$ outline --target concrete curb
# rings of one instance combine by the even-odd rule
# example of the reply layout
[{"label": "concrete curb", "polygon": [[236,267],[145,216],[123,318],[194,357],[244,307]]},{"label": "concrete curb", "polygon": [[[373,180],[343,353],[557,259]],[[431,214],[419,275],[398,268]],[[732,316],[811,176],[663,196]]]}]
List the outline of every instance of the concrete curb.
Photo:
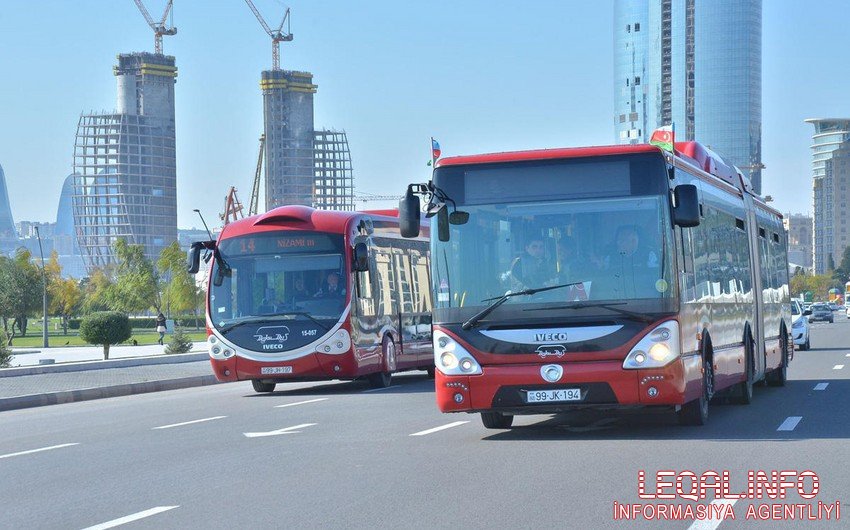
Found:
[{"label": "concrete curb", "polygon": [[104,360],[98,360],[74,362],[46,365],[0,369],[0,378],[51,373],[60,373],[115,368],[122,368],[138,366],[169,364],[204,361],[210,359],[207,352],[169,355],[163,354],[154,356]]},{"label": "concrete curb", "polygon": [[135,383],[110,386],[106,387],[75,390],[20,396],[9,398],[0,398],[0,411],[4,411],[89,400],[115,397],[154,392],[218,384],[214,375],[204,375],[170,380]]}]

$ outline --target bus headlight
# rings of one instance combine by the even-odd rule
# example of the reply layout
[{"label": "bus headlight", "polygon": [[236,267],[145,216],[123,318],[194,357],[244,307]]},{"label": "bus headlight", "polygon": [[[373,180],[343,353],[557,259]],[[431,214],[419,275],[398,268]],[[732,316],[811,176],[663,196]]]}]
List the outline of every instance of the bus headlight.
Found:
[{"label": "bus headlight", "polygon": [[657,326],[632,348],[623,363],[623,369],[660,368],[670,363],[680,356],[679,335],[679,329],[678,322],[671,320]]},{"label": "bus headlight", "polygon": [[482,373],[481,367],[470,353],[448,335],[436,329],[433,333],[433,342],[436,368],[446,375],[476,375]]}]

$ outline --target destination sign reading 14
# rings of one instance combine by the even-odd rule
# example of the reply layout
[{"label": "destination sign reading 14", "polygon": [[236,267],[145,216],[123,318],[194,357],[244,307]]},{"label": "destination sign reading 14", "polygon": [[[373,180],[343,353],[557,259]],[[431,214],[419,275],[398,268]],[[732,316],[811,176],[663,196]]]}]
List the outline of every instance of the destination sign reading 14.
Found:
[{"label": "destination sign reading 14", "polygon": [[339,245],[334,241],[335,237],[324,234],[311,233],[307,234],[302,233],[273,234],[234,238],[222,242],[221,251],[226,254],[237,255],[291,252],[306,252],[337,250]]}]

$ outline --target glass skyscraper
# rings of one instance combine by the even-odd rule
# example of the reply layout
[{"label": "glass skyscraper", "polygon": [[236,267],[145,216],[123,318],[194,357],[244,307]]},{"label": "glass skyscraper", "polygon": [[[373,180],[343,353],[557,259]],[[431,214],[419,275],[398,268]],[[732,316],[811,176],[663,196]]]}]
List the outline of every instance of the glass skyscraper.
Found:
[{"label": "glass skyscraper", "polygon": [[811,147],[813,152],[812,167],[813,189],[814,233],[814,264],[815,274],[823,274],[839,265],[845,247],[850,246],[850,236],[847,225],[850,217],[847,213],[847,203],[850,196],[848,189],[850,182],[850,119],[807,119],[815,128]]},{"label": "glass skyscraper", "polygon": [[616,0],[614,15],[614,68],[615,130],[617,143],[646,143],[655,128],[674,123],[678,140],[698,140],[726,158],[749,176],[756,191],[761,194],[761,0],[715,0],[698,3],[694,0]]}]

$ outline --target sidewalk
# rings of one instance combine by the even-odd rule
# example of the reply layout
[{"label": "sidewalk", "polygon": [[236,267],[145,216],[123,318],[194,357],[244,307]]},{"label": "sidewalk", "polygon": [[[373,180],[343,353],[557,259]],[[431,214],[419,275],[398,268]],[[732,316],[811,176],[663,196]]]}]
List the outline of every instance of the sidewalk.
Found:
[{"label": "sidewalk", "polygon": [[[164,355],[162,346],[118,346],[110,349],[110,361],[102,360],[102,347],[64,347],[45,349],[13,349],[12,368],[0,369],[0,411],[151,392],[208,385],[217,383],[210,366],[204,342],[197,342],[190,354]],[[52,359],[54,364],[39,364],[42,359]]]}]

